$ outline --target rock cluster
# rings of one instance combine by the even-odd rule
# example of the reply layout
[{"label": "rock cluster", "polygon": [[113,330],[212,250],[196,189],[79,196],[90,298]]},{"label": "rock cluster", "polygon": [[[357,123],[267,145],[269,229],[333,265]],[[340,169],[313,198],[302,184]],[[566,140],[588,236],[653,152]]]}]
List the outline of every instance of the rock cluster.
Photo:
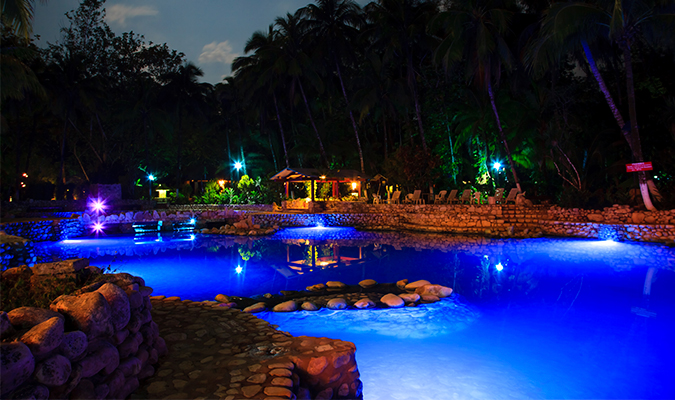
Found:
[{"label": "rock cluster", "polygon": [[[155,374],[154,366],[167,350],[164,340],[159,336],[159,327],[152,321],[150,296],[152,289],[145,286],[143,279],[127,274],[101,275],[101,281],[81,289],[73,295],[62,295],[53,301],[49,310],[22,306],[9,312],[0,311],[0,324],[2,339],[0,350],[2,359],[0,397],[9,399],[44,398],[125,398],[139,386],[139,381]],[[32,268],[32,276],[38,277],[45,274],[73,275],[85,270],[93,271],[86,260],[73,260],[66,262],[37,265]],[[21,271],[9,270],[2,274],[27,274],[25,266]]]},{"label": "rock cluster", "polygon": [[237,222],[235,222],[231,225],[227,224],[222,226],[219,228],[213,228],[209,229],[207,228],[201,229],[200,233],[209,234],[233,235],[244,236],[256,236],[269,235],[275,233],[279,228],[278,226],[268,227],[263,227],[259,224],[254,224],[252,218],[250,217]]},{"label": "rock cluster", "polygon": [[331,281],[308,286],[305,291],[283,291],[278,296],[267,294],[257,299],[233,298],[220,294],[216,297],[216,301],[224,303],[229,307],[236,307],[248,313],[256,313],[269,310],[276,312],[290,312],[299,310],[314,311],[324,308],[339,310],[350,308],[363,309],[378,307],[384,308],[409,307],[436,302],[452,294],[451,288],[421,280],[409,283],[407,278],[396,283],[379,284],[371,279],[366,279],[355,285],[347,285],[338,281]]}]

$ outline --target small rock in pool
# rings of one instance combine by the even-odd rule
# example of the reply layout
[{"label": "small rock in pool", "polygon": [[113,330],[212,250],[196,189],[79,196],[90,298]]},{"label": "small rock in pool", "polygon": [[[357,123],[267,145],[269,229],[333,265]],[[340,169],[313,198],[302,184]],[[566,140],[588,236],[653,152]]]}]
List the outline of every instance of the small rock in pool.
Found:
[{"label": "small rock in pool", "polygon": [[245,308],[243,311],[249,313],[257,313],[266,310],[266,304],[263,302],[259,302],[257,303]]},{"label": "small rock in pool", "polygon": [[430,284],[430,282],[426,280],[420,280],[410,283],[408,283],[405,287],[406,290],[410,290],[413,291],[420,287],[424,285]]},{"label": "small rock in pool", "polygon": [[409,293],[411,294],[405,293],[407,294],[400,294],[399,297],[403,299],[406,303],[414,303],[420,300],[420,295],[416,293]]},{"label": "small rock in pool", "polygon": [[404,279],[396,282],[396,286],[400,289],[404,289],[405,287],[408,283],[408,279]]},{"label": "small rock in pool", "polygon": [[375,303],[371,300],[367,298],[365,298],[358,301],[354,304],[355,307],[359,309],[364,309],[371,308],[375,307]]},{"label": "small rock in pool", "polygon": [[359,286],[363,287],[364,288],[369,288],[374,286],[378,284],[377,283],[375,280],[371,279],[367,279],[359,282]]},{"label": "small rock in pool", "polygon": [[343,283],[338,281],[329,281],[326,283],[326,287],[327,287],[330,289],[344,289],[346,286],[347,285]]},{"label": "small rock in pool", "polygon": [[334,310],[345,309],[347,306],[345,299],[341,298],[334,298],[336,299],[332,299],[327,303],[326,307]]},{"label": "small rock in pool", "polygon": [[380,301],[388,306],[393,308],[400,307],[404,306],[405,303],[403,299],[395,294],[390,293],[385,295],[380,299]]},{"label": "small rock in pool", "polygon": [[297,310],[297,304],[294,300],[290,300],[276,305],[273,309],[273,311],[278,312],[288,312]]},{"label": "small rock in pool", "polygon": [[305,302],[303,302],[301,306],[302,309],[308,311],[316,311],[319,309],[318,306],[311,302],[307,301]]},{"label": "small rock in pool", "polygon": [[325,289],[326,285],[320,283],[318,284],[317,284],[310,286],[307,287],[306,290],[311,291],[321,291]]},{"label": "small rock in pool", "polygon": [[229,297],[223,294],[218,294],[217,296],[216,294],[215,300],[221,303],[226,303],[230,302],[230,301]]}]

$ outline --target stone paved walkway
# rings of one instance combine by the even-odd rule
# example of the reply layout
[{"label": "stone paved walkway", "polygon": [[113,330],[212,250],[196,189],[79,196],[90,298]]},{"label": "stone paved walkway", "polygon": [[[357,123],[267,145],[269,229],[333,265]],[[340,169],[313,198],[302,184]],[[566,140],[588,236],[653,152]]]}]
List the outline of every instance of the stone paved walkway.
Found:
[{"label": "stone paved walkway", "polygon": [[130,399],[290,399],[301,398],[361,398],[361,384],[354,356],[355,348],[353,343],[324,338],[293,337],[251,314],[217,305],[219,303],[182,301],[176,298],[163,299],[159,296],[152,299],[152,318],[160,326],[160,336],[165,339],[170,354],[162,359],[154,376],[143,382]]}]

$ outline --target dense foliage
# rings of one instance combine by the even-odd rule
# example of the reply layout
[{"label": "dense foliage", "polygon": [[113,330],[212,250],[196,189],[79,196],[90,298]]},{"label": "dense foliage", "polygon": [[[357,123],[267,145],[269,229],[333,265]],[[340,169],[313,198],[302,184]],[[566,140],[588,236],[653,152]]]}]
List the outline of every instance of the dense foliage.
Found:
[{"label": "dense foliage", "polygon": [[[472,186],[487,191],[520,183],[530,198],[550,199],[565,205],[599,207],[614,203],[643,204],[637,182],[652,188],[651,200],[658,208],[675,205],[675,79],[673,3],[666,0],[591,0],[572,2],[489,0],[377,0],[362,8],[350,0],[318,0],[294,13],[278,17],[267,30],[253,33],[246,46],[246,55],[234,61],[233,76],[214,86],[197,82],[202,71],[186,61],[183,54],[129,32],[117,37],[104,22],[104,0],[84,0],[79,8],[68,15],[71,24],[62,30],[62,39],[40,50],[3,19],[2,53],[2,198],[51,198],[77,195],[90,183],[122,183],[126,197],[148,195],[147,172],[161,176],[161,182],[182,192],[172,196],[178,201],[237,203],[277,201],[281,189],[267,189],[267,178],[285,166],[360,170],[370,175],[381,173],[407,190],[437,187],[435,191]],[[626,173],[625,163],[651,161],[655,167],[648,176]],[[190,193],[189,180],[231,181],[226,188],[209,183],[202,193]],[[256,177],[237,186],[241,173],[231,167],[236,161],[243,162],[241,174]]]}]

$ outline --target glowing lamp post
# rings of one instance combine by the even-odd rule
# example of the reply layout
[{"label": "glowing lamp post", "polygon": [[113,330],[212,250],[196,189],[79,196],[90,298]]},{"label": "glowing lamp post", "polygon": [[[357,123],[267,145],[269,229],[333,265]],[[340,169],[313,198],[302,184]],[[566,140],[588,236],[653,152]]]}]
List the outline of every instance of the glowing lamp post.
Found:
[{"label": "glowing lamp post", "polygon": [[149,198],[151,201],[152,197],[152,183],[155,179],[154,175],[153,174],[149,174],[148,176],[149,186]]},{"label": "glowing lamp post", "polygon": [[497,162],[494,162],[493,164],[493,168],[498,171],[499,171],[502,166],[501,163]]}]

